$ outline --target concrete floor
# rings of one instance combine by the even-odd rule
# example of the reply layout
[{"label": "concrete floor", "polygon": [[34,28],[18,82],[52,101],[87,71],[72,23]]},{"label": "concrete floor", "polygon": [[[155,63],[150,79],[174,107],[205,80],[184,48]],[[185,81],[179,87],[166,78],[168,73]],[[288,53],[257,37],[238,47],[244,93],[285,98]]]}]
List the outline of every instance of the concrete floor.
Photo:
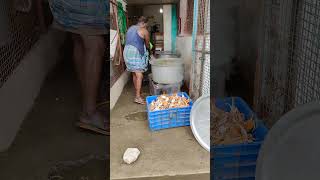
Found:
[{"label": "concrete floor", "polygon": [[[109,149],[107,145],[109,142],[107,137],[84,131],[74,126],[77,118],[80,107],[80,93],[76,79],[70,62],[64,61],[48,78],[43,86],[39,95],[34,104],[33,108],[25,120],[20,131],[17,135],[14,142],[7,152],[0,153],[0,180],[46,180],[53,167],[58,163],[62,163],[58,172],[52,175],[59,175],[51,180],[59,180],[63,178],[65,180],[103,180],[107,178],[106,169],[108,169],[106,159]],[[95,158],[90,158],[90,155],[99,157],[101,159]]]},{"label": "concrete floor", "polygon": [[[169,179],[198,179],[209,180],[210,166],[210,154],[201,147],[195,139],[193,135],[190,127],[182,127],[152,132],[149,130],[146,112],[146,107],[142,105],[133,104],[134,93],[133,86],[129,83],[125,88],[119,100],[111,113],[110,125],[111,131],[110,157],[111,165],[111,179],[141,179],[139,180],[156,179],[160,180]],[[123,164],[122,156],[126,149],[132,147],[137,147],[142,152],[139,158],[134,164],[130,165]],[[144,92],[148,92],[145,86]]]}]

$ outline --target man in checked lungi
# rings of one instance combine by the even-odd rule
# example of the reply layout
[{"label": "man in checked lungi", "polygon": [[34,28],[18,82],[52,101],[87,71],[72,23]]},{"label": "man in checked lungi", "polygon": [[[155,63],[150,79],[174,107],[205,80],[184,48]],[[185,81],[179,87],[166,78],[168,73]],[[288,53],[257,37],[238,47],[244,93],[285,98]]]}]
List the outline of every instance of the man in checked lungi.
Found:
[{"label": "man in checked lungi", "polygon": [[[101,75],[105,46],[104,36],[109,30],[107,18],[109,11],[109,1],[105,0],[48,0],[49,2],[50,8],[54,18],[53,27],[65,31],[72,33],[73,43],[73,58],[81,86],[83,99],[82,108],[77,125],[82,128],[88,129],[105,135],[109,134],[107,127],[107,117],[97,110],[97,104],[98,92]],[[38,4],[39,12],[42,12],[42,0],[38,0]],[[43,16],[39,15],[40,21],[43,25]]]},{"label": "man in checked lungi", "polygon": [[132,72],[133,77],[133,81],[136,93],[135,92],[135,97],[134,102],[140,104],[145,104],[144,100],[141,96],[141,89],[143,77],[143,72],[147,71],[149,57],[150,47],[150,37],[149,33],[147,29],[147,18],[141,16],[139,19],[137,24],[130,27],[126,34],[126,43],[123,54],[125,62],[127,69],[127,71]]}]

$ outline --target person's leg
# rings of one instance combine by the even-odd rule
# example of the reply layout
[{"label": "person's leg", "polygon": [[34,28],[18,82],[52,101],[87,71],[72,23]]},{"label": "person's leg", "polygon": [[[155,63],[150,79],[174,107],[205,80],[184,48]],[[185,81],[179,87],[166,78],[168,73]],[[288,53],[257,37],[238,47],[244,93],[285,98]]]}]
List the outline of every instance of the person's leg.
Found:
[{"label": "person's leg", "polygon": [[85,57],[84,64],[84,90],[83,88],[84,94],[83,111],[89,115],[95,114],[96,110],[96,105],[99,87],[101,73],[105,46],[104,40],[102,36],[87,36],[83,35],[81,36],[83,41],[85,51],[84,56]]},{"label": "person's leg", "polygon": [[84,82],[85,84],[84,72],[85,74],[84,67],[85,60],[84,55],[84,47],[83,42],[80,35],[76,34],[72,34],[73,44],[73,60],[75,65],[75,69],[77,73],[78,78],[80,82],[82,94],[84,95],[84,91],[83,91],[85,86]]},{"label": "person's leg", "polygon": [[135,72],[136,78],[136,100],[135,100],[136,102],[141,104],[145,104],[144,101],[141,96],[141,90],[143,77],[143,73],[141,72]]},{"label": "person's leg", "polygon": [[82,35],[81,37],[83,41],[84,53],[83,70],[84,72],[82,77],[83,79],[83,112],[84,114],[80,116],[80,120],[77,124],[79,127],[97,132],[105,135],[109,135],[109,131],[106,125],[107,117],[97,110],[97,99],[102,68],[103,60],[105,45],[103,37],[97,36],[86,36]]},{"label": "person's leg", "polygon": [[136,89],[137,87],[137,82],[136,84],[137,78],[135,73],[132,73],[133,79],[134,88]]}]

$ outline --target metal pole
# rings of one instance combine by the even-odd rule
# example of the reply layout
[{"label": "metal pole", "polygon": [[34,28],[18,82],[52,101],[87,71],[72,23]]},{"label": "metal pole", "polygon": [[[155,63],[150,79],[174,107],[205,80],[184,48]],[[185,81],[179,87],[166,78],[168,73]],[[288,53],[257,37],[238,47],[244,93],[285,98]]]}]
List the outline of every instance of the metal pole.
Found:
[{"label": "metal pole", "polygon": [[196,60],[195,59],[196,48],[195,47],[197,33],[197,29],[198,11],[198,0],[194,0],[194,6],[193,19],[193,23],[192,40],[192,61],[191,72],[190,85],[190,92],[191,98],[193,98],[194,90],[194,86],[195,78],[194,80],[195,64]]}]

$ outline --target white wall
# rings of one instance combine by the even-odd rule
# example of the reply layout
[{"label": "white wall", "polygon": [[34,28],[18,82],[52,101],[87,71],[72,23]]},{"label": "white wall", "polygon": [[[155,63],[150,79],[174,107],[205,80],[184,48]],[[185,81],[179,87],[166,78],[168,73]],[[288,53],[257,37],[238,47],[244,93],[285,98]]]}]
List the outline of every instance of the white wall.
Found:
[{"label": "white wall", "polygon": [[[149,19],[149,25],[160,24],[160,32],[163,32],[163,14],[160,13],[160,8],[164,7],[161,5],[147,5],[149,6],[144,6],[143,9],[143,16],[148,17]],[[155,17],[151,19],[150,17],[154,16],[152,17]]]},{"label": "white wall", "polygon": [[55,65],[60,58],[59,50],[65,39],[64,33],[56,30],[50,30],[47,34],[42,36],[40,39],[23,59],[20,64],[9,78],[0,89],[0,112],[1,116],[0,121],[0,151],[6,150],[12,143],[25,117],[33,105],[34,101],[40,90],[43,81],[44,81],[47,74]]},{"label": "white wall", "polygon": [[117,102],[119,98],[120,97],[122,92],[130,77],[130,73],[127,71],[126,71],[122,73],[122,74],[114,84],[111,88],[110,91],[110,110],[112,110]]},{"label": "white wall", "polygon": [[171,29],[172,23],[172,5],[163,5],[163,13],[164,31],[164,51],[171,51],[172,49],[172,43],[171,39],[172,39],[171,35],[172,27]]}]

